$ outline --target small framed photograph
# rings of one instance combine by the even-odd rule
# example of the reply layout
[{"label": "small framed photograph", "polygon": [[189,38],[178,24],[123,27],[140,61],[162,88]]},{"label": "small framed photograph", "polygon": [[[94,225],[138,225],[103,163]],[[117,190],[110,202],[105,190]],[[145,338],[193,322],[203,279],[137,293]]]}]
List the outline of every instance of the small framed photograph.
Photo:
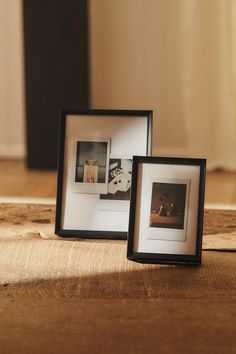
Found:
[{"label": "small framed photograph", "polygon": [[86,140],[85,139],[75,140],[75,172],[74,189],[75,193],[103,193],[107,194],[108,190],[108,177],[109,167],[110,145],[110,139],[104,140],[105,139],[97,140],[99,139],[94,140],[90,139]]},{"label": "small framed photograph", "polygon": [[131,200],[128,239],[128,248],[127,255],[128,259],[141,262],[154,263],[171,263],[176,264],[180,263],[201,264],[201,252],[203,221],[205,178],[206,160],[202,159],[151,157],[134,156],[133,159]]},{"label": "small framed photograph", "polygon": [[73,236],[95,238],[127,238],[129,214],[131,179],[132,175],[132,163],[133,155],[151,155],[152,111],[94,110],[62,110],[61,117],[58,174],[57,202],[56,215],[56,234],[62,236]]}]

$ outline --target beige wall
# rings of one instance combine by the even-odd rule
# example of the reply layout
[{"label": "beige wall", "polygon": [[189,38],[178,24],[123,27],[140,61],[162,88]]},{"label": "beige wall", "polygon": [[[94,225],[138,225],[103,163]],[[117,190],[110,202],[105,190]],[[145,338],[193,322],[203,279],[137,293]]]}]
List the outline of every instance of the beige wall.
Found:
[{"label": "beige wall", "polygon": [[154,154],[182,155],[208,158],[208,168],[223,167],[236,170],[235,152],[236,148],[236,108],[235,104],[236,90],[236,52],[235,48],[236,38],[236,0],[90,0],[90,22],[91,82],[92,104],[94,108],[145,108],[154,110]]},{"label": "beige wall", "polygon": [[[236,38],[236,0],[90,0],[90,23],[91,83],[92,107],[100,108],[154,109],[154,153],[177,155],[203,156],[208,158],[208,166],[236,169],[235,153],[236,149],[236,110],[235,106],[236,88],[236,52],[235,48]],[[0,156],[25,156],[24,120],[24,77],[22,15],[21,0],[0,0]]]},{"label": "beige wall", "polygon": [[[172,38],[172,34],[178,30],[178,1],[166,0],[159,1],[155,0],[90,0],[91,62],[91,82],[92,104],[93,108],[111,108],[150,109],[154,110],[154,153],[157,147],[172,145],[182,148],[185,144],[184,137],[180,122],[181,118],[180,108],[177,104],[179,92],[175,90],[180,78],[176,73],[180,70],[179,63],[180,49]],[[170,54],[165,40],[172,41],[174,56]],[[169,126],[170,134],[164,127]],[[173,116],[176,123],[173,127]]]},{"label": "beige wall", "polygon": [[24,120],[24,89],[23,56],[23,44],[22,21],[22,15],[21,0],[0,0],[0,156],[8,157],[22,157],[25,155]]}]

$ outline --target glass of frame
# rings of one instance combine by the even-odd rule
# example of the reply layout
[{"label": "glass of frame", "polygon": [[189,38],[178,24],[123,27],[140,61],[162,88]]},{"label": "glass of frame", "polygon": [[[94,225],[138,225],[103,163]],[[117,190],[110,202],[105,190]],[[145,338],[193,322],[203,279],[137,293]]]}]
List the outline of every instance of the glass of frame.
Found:
[{"label": "glass of frame", "polygon": [[132,186],[130,210],[127,257],[131,260],[150,263],[180,263],[201,264],[201,253],[203,222],[206,159],[173,158],[157,157],[145,157],[133,156]]},{"label": "glass of frame", "polygon": [[132,175],[132,156],[138,154],[147,155],[151,154],[152,111],[114,110],[88,110],[84,111],[74,110],[62,110],[61,115],[57,197],[56,220],[56,234],[60,236],[73,236],[95,238],[117,238],[126,239],[128,230],[131,179]]}]

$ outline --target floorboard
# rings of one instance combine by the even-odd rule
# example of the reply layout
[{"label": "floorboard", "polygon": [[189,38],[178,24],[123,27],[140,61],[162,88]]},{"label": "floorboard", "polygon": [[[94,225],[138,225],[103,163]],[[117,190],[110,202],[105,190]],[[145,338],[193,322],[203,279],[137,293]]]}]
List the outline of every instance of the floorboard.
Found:
[{"label": "floorboard", "polygon": [[[57,180],[57,172],[54,170],[28,170],[23,160],[0,160],[0,197],[43,198],[50,198],[55,200],[56,196]],[[228,207],[236,205],[236,173],[223,171],[207,172],[205,202],[208,204],[224,204]],[[13,200],[9,200],[9,202],[13,202]]]}]

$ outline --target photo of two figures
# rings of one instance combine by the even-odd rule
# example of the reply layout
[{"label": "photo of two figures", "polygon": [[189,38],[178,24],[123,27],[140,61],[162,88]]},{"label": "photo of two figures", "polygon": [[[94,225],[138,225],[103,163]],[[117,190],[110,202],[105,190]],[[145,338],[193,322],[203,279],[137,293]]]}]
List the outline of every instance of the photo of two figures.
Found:
[{"label": "photo of two figures", "polygon": [[132,159],[110,157],[110,140],[96,141],[90,140],[92,141],[77,141],[76,148],[75,182],[81,184],[95,184],[103,186],[107,183],[107,193],[104,193],[104,188],[101,190],[103,191],[100,195],[100,199],[107,200],[124,200],[128,201],[130,198],[130,194],[132,167]]}]

